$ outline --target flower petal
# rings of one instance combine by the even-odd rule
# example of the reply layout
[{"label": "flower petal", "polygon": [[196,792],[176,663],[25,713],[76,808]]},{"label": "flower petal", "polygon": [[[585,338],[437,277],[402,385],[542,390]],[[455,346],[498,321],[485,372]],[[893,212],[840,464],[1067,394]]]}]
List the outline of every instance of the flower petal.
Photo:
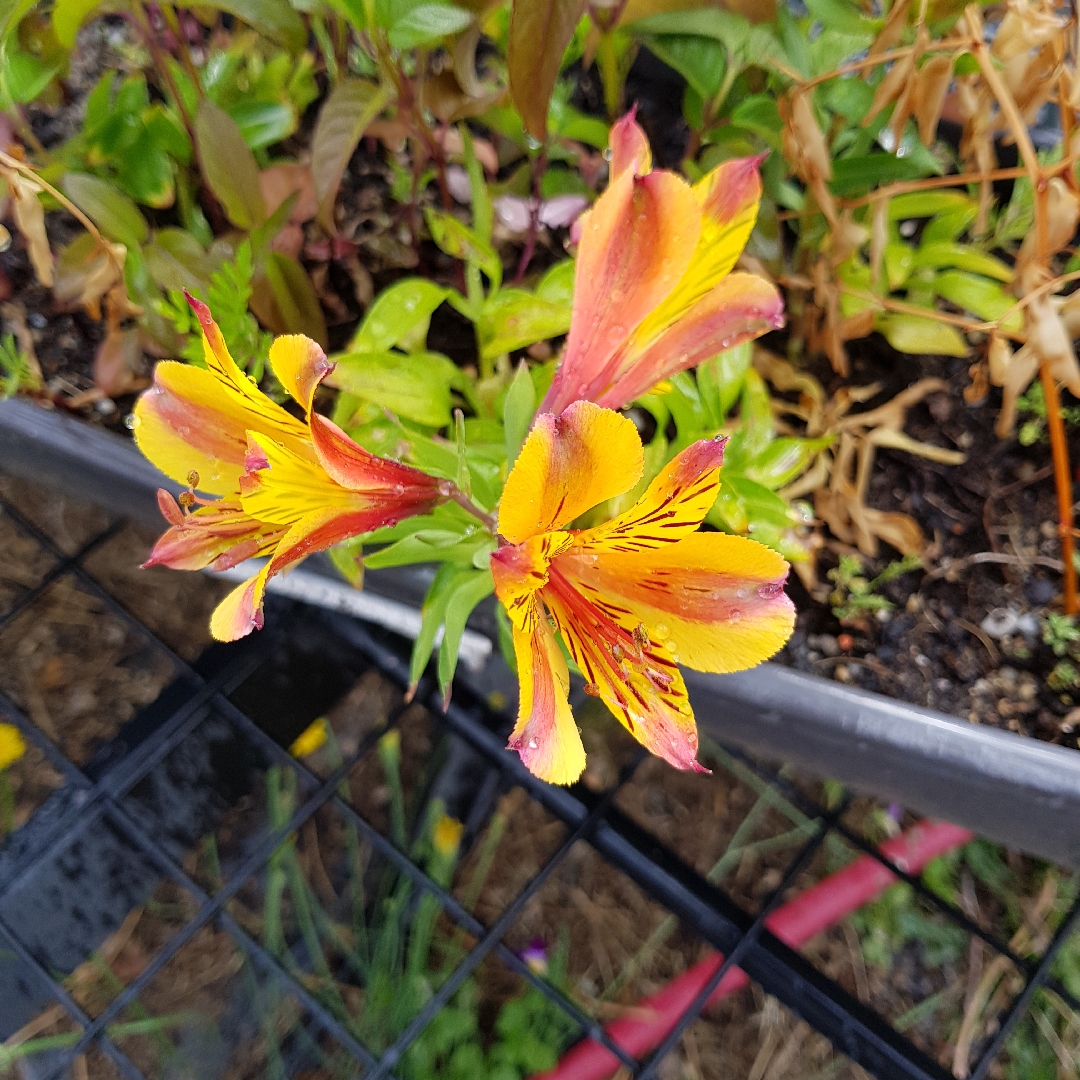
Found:
[{"label": "flower petal", "polygon": [[578,533],[574,545],[589,553],[642,551],[675,543],[696,530],[715,501],[720,485],[719,474],[726,438],[720,437],[695,443],[679,454],[660,472],[634,506],[621,515],[598,527]]},{"label": "flower petal", "polygon": [[548,581],[547,568],[554,557],[567,549],[573,542],[572,533],[556,531],[542,534],[515,545],[504,545],[492,554],[490,565],[497,595],[512,622],[520,629],[531,632],[539,615],[534,596]]},{"label": "flower petal", "polygon": [[275,339],[269,350],[269,360],[275,375],[284,388],[306,412],[310,412],[315,391],[321,382],[333,369],[322,348],[314,341],[303,335],[285,335]]},{"label": "flower petal", "polygon": [[520,684],[519,716],[507,748],[517,751],[528,770],[541,779],[556,784],[571,784],[579,778],[585,767],[586,756],[568,700],[569,678],[567,665],[546,619],[541,612],[532,622],[535,628],[529,631],[513,627],[513,638]]},{"label": "flower petal", "polygon": [[371,505],[371,500],[338,485],[317,462],[312,462],[263,435],[251,432],[246,474],[240,479],[241,504],[247,514],[262,521],[284,525],[290,525],[309,514],[324,508],[340,511],[363,509]]},{"label": "flower petal", "polygon": [[435,499],[439,497],[440,480],[415,468],[371,454],[352,440],[333,422],[317,413],[312,413],[309,418],[315,450],[324,469],[337,484],[352,491],[381,494],[408,499],[424,498]]},{"label": "flower petal", "polygon": [[752,667],[773,655],[785,644],[794,626],[795,607],[783,590],[789,567],[779,554],[751,539],[712,532],[696,533],[669,547],[632,553],[606,552],[593,562],[585,561],[575,548],[557,560],[560,572],[592,602],[630,611],[646,628],[650,639],[662,643],[674,659],[695,669],[714,672],[730,672]]},{"label": "flower petal", "polygon": [[135,405],[133,432],[139,449],[162,473],[184,484],[192,471],[199,473],[198,487],[207,493],[225,495],[236,492],[247,446],[246,430],[258,430],[312,457],[307,427],[260,393],[246,376],[241,376],[246,387],[238,387],[214,372],[178,362],[164,361],[155,366],[154,385],[141,396]]},{"label": "flower petal", "polygon": [[168,529],[158,540],[143,568],[162,565],[179,570],[200,570],[212,564],[219,570],[262,553],[285,533],[282,528],[255,520],[245,513],[238,502],[225,500],[200,508],[185,518],[183,522]]},{"label": "flower petal", "polygon": [[610,159],[609,174],[612,182],[628,170],[632,170],[636,175],[641,176],[650,172],[652,168],[651,148],[644,132],[636,120],[636,104],[630,111],[612,125],[609,136]]},{"label": "flower petal", "polygon": [[701,209],[691,187],[673,173],[658,170],[640,178],[630,168],[615,178],[590,211],[580,219],[582,230],[576,270],[572,319],[564,356],[540,411],[559,414],[576,399],[597,400],[610,381],[609,362],[625,340],[674,287],[688,267],[701,231]]},{"label": "flower petal", "polygon": [[245,636],[253,630],[263,628],[262,606],[269,578],[308,556],[342,541],[392,523],[408,515],[389,511],[384,507],[372,507],[356,510],[345,510],[335,507],[313,511],[293,524],[279,543],[273,556],[253,578],[239,586],[218,605],[211,618],[211,633],[216,640],[229,641]]},{"label": "flower petal", "polygon": [[560,572],[561,558],[551,568],[549,583],[542,592],[542,599],[553,617],[573,659],[588,680],[588,691],[600,697],[631,734],[652,752],[677,768],[704,771],[696,760],[698,741],[696,725],[679,668],[662,644],[639,639],[639,621],[632,611],[598,597],[588,599]]},{"label": "flower petal", "polygon": [[619,358],[620,375],[593,400],[610,408],[620,408],[646,393],[665,378],[702,362],[729,348],[784,325],[783,300],[774,286],[755,274],[731,273],[646,346],[636,337]]},{"label": "flower petal", "polygon": [[623,493],[635,485],[644,468],[643,448],[633,421],[586,401],[577,401],[559,416],[539,414],[507,480],[499,511],[499,532],[509,541],[516,544],[544,532],[559,529],[599,503]]}]

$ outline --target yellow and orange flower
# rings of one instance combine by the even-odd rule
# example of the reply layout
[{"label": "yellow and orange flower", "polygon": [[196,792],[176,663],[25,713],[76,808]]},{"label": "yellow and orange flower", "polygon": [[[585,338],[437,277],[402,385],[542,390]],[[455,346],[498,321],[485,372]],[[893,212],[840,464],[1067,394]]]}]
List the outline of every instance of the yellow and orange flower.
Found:
[{"label": "yellow and orange flower", "polygon": [[573,783],[585,767],[585,753],[568,702],[568,667],[555,636],[556,629],[587,681],[586,692],[603,699],[615,715],[646,748],[681,769],[698,769],[696,726],[678,664],[714,673],[741,670],[769,658],[785,643],[794,625],[794,607],[782,589],[789,569],[779,554],[752,540],[720,533],[696,531],[717,496],[724,439],[703,440],[682,451],[660,473],[630,510],[595,528],[577,531],[566,527],[587,510],[636,486],[644,470],[643,447],[632,420],[589,402],[580,400],[559,415],[539,414],[507,481],[499,513],[499,531],[505,542],[490,559],[497,594],[510,616],[521,689],[519,716],[509,744],[534,774],[553,783]]},{"label": "yellow and orange flower", "polygon": [[268,579],[310,554],[349,538],[428,511],[446,496],[444,483],[418,470],[370,454],[312,407],[315,390],[332,368],[318,344],[300,335],[278,337],[270,349],[271,367],[284,388],[308,415],[306,424],[266,397],[234,362],[206,305],[188,298],[202,326],[206,369],[176,362],[161,362],[155,368],[154,385],[140,397],[134,412],[134,434],[140,450],[168,477],[222,498],[212,501],[198,498],[199,508],[186,515],[168,492],[159,492],[159,503],[171,527],[157,543],[146,566],[161,564],[180,569],[225,569],[253,556],[271,556],[257,575],[227,596],[213,613],[210,629],[217,640],[235,640],[262,626],[262,605]]},{"label": "yellow and orange flower", "polygon": [[611,128],[610,186],[580,221],[580,234],[571,325],[563,358],[540,410],[558,415],[575,400],[588,400],[615,410],[626,405],[665,379],[734,346],[783,325],[783,302],[776,288],[758,276],[732,271],[756,221],[761,190],[758,157],[725,161],[692,186],[672,172],[651,169],[651,152],[645,136],[631,112]]}]

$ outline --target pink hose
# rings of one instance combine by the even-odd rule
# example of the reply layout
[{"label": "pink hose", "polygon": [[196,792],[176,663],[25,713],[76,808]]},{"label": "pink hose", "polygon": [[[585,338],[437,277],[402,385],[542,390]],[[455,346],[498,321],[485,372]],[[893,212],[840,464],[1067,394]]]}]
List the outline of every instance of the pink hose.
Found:
[{"label": "pink hose", "polygon": [[[796,949],[885,890],[895,879],[895,875],[870,855],[863,855],[841,870],[813,886],[773,912],[764,923],[779,940]],[[717,952],[694,965],[657,993],[639,1002],[631,1014],[617,1020],[606,1027],[607,1035],[637,1058],[659,1045],[722,964],[724,958]],[[933,859],[971,840],[974,834],[953,824],[924,821],[879,846],[879,852],[905,873],[917,873]],[[536,1076],[533,1080],[606,1080],[621,1064],[609,1050],[593,1040],[583,1040],[568,1051],[554,1069]],[[713,1005],[746,986],[750,979],[740,968],[732,968],[724,975],[707,1003]]]}]

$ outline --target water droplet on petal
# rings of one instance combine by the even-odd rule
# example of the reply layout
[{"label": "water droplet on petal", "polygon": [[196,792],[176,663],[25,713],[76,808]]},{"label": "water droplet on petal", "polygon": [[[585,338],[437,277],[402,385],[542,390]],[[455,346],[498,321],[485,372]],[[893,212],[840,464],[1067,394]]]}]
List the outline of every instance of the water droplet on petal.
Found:
[{"label": "water droplet on petal", "polygon": [[666,624],[658,623],[653,628],[653,632],[658,641],[664,641],[670,637],[670,629]]},{"label": "water droplet on petal", "polygon": [[530,739],[528,742],[528,749],[537,749],[538,744],[536,739]]},{"label": "water droplet on petal", "polygon": [[768,583],[758,587],[758,595],[763,599],[769,600],[774,599],[780,595],[783,590],[783,586],[778,583]]},{"label": "water droplet on petal", "polygon": [[742,612],[738,609],[731,609],[728,618],[731,623],[737,623],[741,621],[742,617]]}]

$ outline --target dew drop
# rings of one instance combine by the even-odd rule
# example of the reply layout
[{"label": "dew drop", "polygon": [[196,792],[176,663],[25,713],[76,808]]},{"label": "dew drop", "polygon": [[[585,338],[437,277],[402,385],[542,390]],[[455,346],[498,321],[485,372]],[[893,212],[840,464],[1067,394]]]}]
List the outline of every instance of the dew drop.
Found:
[{"label": "dew drop", "polygon": [[746,588],[739,588],[736,593],[737,597],[740,599],[744,599],[748,596],[748,592]]},{"label": "dew drop", "polygon": [[538,745],[536,739],[530,739],[528,742],[528,749],[536,749]]},{"label": "dew drop", "polygon": [[778,583],[768,583],[758,587],[758,595],[763,599],[769,600],[774,599],[782,593],[783,589],[782,585]]},{"label": "dew drop", "polygon": [[737,623],[741,621],[742,617],[742,612],[738,609],[731,609],[728,618],[731,623]]},{"label": "dew drop", "polygon": [[394,486],[393,491],[394,496],[402,496],[405,492],[405,485],[399,483]]},{"label": "dew drop", "polygon": [[664,641],[670,637],[670,628],[665,624],[659,623],[654,626],[653,631],[656,638],[660,641]]}]

